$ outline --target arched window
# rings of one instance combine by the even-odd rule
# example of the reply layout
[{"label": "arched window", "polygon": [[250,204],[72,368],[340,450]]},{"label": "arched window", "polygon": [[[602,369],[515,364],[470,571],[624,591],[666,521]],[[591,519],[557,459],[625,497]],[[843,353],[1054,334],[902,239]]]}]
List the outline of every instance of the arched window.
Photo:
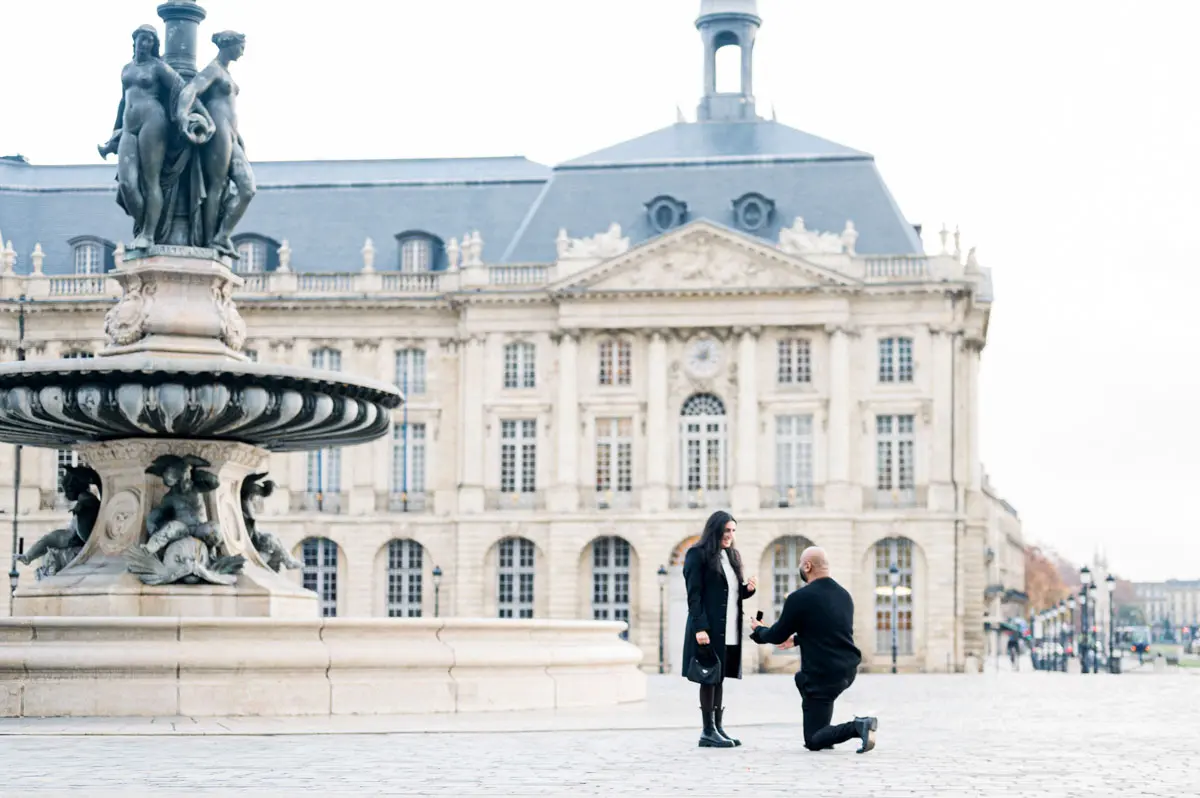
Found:
[{"label": "arched window", "polygon": [[420,544],[412,540],[391,540],[388,545],[387,588],[387,617],[422,617],[422,585],[423,551]]},{"label": "arched window", "polygon": [[280,246],[278,242],[265,236],[251,233],[237,235],[232,239],[239,258],[233,259],[232,268],[235,273],[244,274],[253,274],[274,271],[278,265],[278,250]]},{"label": "arched window", "polygon": [[733,202],[735,224],[738,228],[748,232],[757,232],[768,226],[773,218],[775,206],[774,201],[758,193],[747,193]]},{"label": "arched window", "polygon": [[534,607],[535,547],[532,541],[522,538],[508,538],[498,544],[498,573],[497,596],[498,618],[533,618]]},{"label": "arched window", "polygon": [[726,483],[726,426],[725,407],[719,398],[711,394],[696,394],[684,402],[681,412],[681,440],[682,444],[681,461],[682,466],[681,483],[688,493],[724,490]]},{"label": "arched window", "polygon": [[302,584],[305,589],[318,593],[320,611],[323,617],[337,617],[338,589],[337,580],[338,558],[338,548],[336,543],[326,538],[309,538],[302,542]]},{"label": "arched window", "polygon": [[808,539],[796,535],[777,539],[772,546],[772,592],[773,605],[776,619],[780,616],[787,596],[804,585],[800,577],[800,560],[803,550],[813,545]]},{"label": "arched window", "polygon": [[661,195],[646,203],[646,208],[648,219],[652,228],[659,233],[664,233],[683,224],[687,218],[687,204],[668,195]]},{"label": "arched window", "polygon": [[[603,537],[595,540],[592,545],[592,599],[593,619],[622,621],[628,624],[630,619],[630,581],[631,547],[627,541],[619,537]],[[621,634],[622,639],[628,639],[628,627]]]},{"label": "arched window", "polygon": [[95,236],[88,235],[71,238],[68,242],[72,249],[74,266],[74,274],[79,275],[95,275],[104,274],[112,269],[112,255],[115,245],[107,240]]},{"label": "arched window", "polygon": [[893,563],[898,567],[900,577],[896,600],[896,610],[897,650],[900,655],[912,655],[913,648],[913,542],[906,538],[888,538],[875,543],[875,579],[876,653],[890,652],[892,643],[893,611],[889,572]]},{"label": "arched window", "polygon": [[598,381],[600,385],[609,386],[630,386],[631,380],[632,346],[629,341],[622,339],[607,339],[600,342],[598,349],[599,368],[598,373]]},{"label": "arched window", "polygon": [[728,31],[719,34],[715,42],[715,58],[716,92],[721,93],[735,94],[743,92],[742,79],[742,58],[741,45],[737,35]]},{"label": "arched window", "polygon": [[445,269],[443,243],[438,237],[423,231],[409,231],[397,235],[398,255],[397,267],[399,271],[408,273],[433,271]]}]

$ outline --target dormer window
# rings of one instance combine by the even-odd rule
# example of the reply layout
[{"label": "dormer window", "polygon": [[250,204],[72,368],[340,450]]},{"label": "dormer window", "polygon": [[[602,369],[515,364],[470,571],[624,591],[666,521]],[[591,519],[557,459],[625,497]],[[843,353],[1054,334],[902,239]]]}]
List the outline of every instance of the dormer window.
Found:
[{"label": "dormer window", "polygon": [[647,214],[651,227],[659,233],[664,233],[683,224],[686,220],[687,210],[687,204],[667,195],[660,195],[646,204]]},{"label": "dormer window", "polygon": [[442,243],[439,238],[423,231],[410,231],[398,235],[398,270],[407,273],[436,271],[445,268]]},{"label": "dormer window", "polygon": [[71,239],[69,243],[73,251],[74,273],[78,275],[99,275],[111,270],[114,245],[106,240],[91,236],[82,236]]},{"label": "dormer window", "polygon": [[248,234],[238,236],[234,238],[235,247],[239,257],[233,261],[233,272],[241,274],[254,274],[272,271],[277,267],[279,244],[273,240],[260,235]]},{"label": "dormer window", "polygon": [[773,219],[775,204],[773,200],[769,199],[758,193],[748,193],[734,201],[734,220],[737,227],[747,232],[757,232],[767,227]]}]

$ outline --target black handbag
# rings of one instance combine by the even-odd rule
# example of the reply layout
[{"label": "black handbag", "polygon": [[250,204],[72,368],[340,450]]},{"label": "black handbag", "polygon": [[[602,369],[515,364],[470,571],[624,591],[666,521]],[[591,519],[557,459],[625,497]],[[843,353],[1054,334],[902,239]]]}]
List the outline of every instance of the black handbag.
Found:
[{"label": "black handbag", "polygon": [[711,645],[698,645],[697,652],[690,663],[686,676],[689,681],[704,685],[714,685],[720,683],[722,679],[722,672],[721,663]]}]

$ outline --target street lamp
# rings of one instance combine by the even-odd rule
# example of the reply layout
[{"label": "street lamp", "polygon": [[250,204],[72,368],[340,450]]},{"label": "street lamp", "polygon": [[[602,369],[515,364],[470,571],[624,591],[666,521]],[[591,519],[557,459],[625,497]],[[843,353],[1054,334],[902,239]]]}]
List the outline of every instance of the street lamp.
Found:
[{"label": "street lamp", "polygon": [[[14,614],[15,593],[19,580],[19,572],[17,568],[18,546],[19,535],[18,530],[19,503],[21,484],[22,446],[18,443],[14,448],[13,504],[12,530],[11,565],[9,574],[10,588],[10,598],[9,607],[10,617]],[[18,298],[18,335],[16,356],[18,362],[26,360],[26,354],[24,346],[25,328],[25,307],[26,297],[23,292]]]},{"label": "street lamp", "polygon": [[432,579],[435,592],[434,617],[440,617],[440,586],[443,576],[443,572],[440,566],[434,566],[432,573]]},{"label": "street lamp", "polygon": [[665,630],[664,623],[665,601],[665,589],[668,578],[668,572],[665,565],[660,565],[657,574],[659,593],[658,642],[659,646],[658,657],[658,670],[660,675],[665,672]]},{"label": "street lamp", "polygon": [[897,674],[898,640],[898,632],[897,627],[898,615],[897,589],[900,582],[900,573],[897,566],[893,561],[888,572],[888,580],[891,591],[892,607],[891,634],[892,658],[892,674]]},{"label": "street lamp", "polygon": [[1068,642],[1068,647],[1075,653],[1075,620],[1076,598],[1072,593],[1067,600],[1067,606],[1069,611]]},{"label": "street lamp", "polygon": [[1067,602],[1060,599],[1059,605],[1059,616],[1060,620],[1059,635],[1059,641],[1061,653],[1060,658],[1060,672],[1067,672],[1067,639],[1068,633],[1067,629],[1068,617]]},{"label": "street lamp", "polygon": [[1092,580],[1092,575],[1089,567],[1085,565],[1080,569],[1081,594],[1081,620],[1081,674],[1089,674],[1089,668],[1087,656],[1087,650],[1090,646],[1089,639],[1089,633],[1091,627],[1089,613],[1089,593]]},{"label": "street lamp", "polygon": [[1105,580],[1108,597],[1108,660],[1110,673],[1119,673],[1119,655],[1116,650],[1115,641],[1115,613],[1114,609],[1116,580],[1114,575],[1110,573]]}]

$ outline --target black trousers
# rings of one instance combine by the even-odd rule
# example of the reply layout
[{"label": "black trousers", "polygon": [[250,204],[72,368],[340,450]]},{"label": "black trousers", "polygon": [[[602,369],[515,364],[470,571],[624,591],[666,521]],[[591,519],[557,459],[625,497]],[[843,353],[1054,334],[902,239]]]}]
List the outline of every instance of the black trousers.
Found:
[{"label": "black trousers", "polygon": [[858,734],[853,722],[831,725],[835,700],[852,685],[855,675],[851,674],[848,678],[836,683],[817,683],[806,678],[803,673],[797,673],[794,678],[802,699],[803,725],[805,748],[815,751],[831,748],[840,743],[855,739]]}]

